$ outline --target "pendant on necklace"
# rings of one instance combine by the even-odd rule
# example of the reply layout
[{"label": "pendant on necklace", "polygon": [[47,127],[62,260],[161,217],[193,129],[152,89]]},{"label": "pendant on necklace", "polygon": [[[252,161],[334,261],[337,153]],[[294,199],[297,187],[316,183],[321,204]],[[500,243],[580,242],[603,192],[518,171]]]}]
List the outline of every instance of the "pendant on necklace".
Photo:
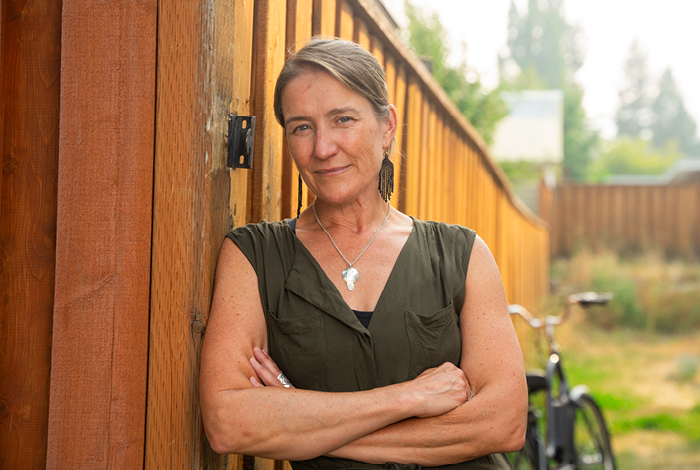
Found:
[{"label": "pendant on necklace", "polygon": [[355,289],[354,283],[359,279],[359,272],[353,267],[349,267],[342,271],[342,278],[347,284],[348,289],[352,291]]}]

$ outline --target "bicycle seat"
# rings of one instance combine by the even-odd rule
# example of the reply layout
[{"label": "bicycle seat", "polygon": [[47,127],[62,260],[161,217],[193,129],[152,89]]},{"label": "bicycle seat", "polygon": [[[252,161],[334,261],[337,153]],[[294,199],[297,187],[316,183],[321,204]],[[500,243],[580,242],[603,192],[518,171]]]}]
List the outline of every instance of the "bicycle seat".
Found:
[{"label": "bicycle seat", "polygon": [[546,390],[548,387],[545,371],[541,370],[531,370],[526,372],[526,379],[529,393],[535,392],[541,390]]}]

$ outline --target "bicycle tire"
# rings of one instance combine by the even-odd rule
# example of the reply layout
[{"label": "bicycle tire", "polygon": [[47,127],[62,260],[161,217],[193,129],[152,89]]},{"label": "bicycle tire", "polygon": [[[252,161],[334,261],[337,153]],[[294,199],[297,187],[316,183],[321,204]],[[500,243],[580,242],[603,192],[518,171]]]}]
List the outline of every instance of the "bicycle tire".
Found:
[{"label": "bicycle tire", "polygon": [[509,455],[511,463],[515,470],[540,470],[547,467],[543,464],[542,459],[546,459],[543,441],[537,425],[538,419],[532,411],[528,413],[528,425],[526,433],[525,442],[521,450]]},{"label": "bicycle tire", "polygon": [[581,470],[615,470],[615,463],[608,431],[600,408],[592,397],[585,392],[573,398],[574,404],[573,408],[572,425],[573,453],[575,468]]}]

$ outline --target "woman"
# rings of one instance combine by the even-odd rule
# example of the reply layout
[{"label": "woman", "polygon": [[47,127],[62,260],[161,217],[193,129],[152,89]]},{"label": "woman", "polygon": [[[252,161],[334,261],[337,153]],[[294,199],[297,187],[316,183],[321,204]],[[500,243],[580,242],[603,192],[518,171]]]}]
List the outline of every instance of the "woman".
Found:
[{"label": "woman", "polygon": [[284,127],[288,148],[302,177],[317,199],[293,221],[249,225],[230,232],[221,247],[212,304],[201,360],[200,397],[205,430],[212,448],[218,453],[238,453],[291,461],[295,470],[325,468],[418,468],[455,465],[451,468],[511,468],[502,452],[519,450],[524,440],[527,397],[522,358],[508,312],[500,274],[486,245],[471,229],[415,220],[390,207],[386,168],[397,128],[397,113],[388,98],[383,69],[373,56],[355,44],[343,40],[313,39],[286,63],[277,83],[274,106],[278,121]]}]

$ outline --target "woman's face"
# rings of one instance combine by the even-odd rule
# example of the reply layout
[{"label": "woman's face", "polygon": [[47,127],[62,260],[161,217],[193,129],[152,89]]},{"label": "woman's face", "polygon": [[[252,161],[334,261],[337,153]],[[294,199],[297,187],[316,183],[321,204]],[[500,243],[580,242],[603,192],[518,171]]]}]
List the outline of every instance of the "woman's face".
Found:
[{"label": "woman's face", "polygon": [[305,182],[318,198],[329,203],[344,204],[362,197],[377,197],[378,176],[384,148],[388,148],[396,130],[396,113],[392,106],[389,118],[383,121],[378,120],[369,101],[360,95],[350,90],[324,71],[309,70],[288,83],[282,95],[282,107],[289,150]]}]

